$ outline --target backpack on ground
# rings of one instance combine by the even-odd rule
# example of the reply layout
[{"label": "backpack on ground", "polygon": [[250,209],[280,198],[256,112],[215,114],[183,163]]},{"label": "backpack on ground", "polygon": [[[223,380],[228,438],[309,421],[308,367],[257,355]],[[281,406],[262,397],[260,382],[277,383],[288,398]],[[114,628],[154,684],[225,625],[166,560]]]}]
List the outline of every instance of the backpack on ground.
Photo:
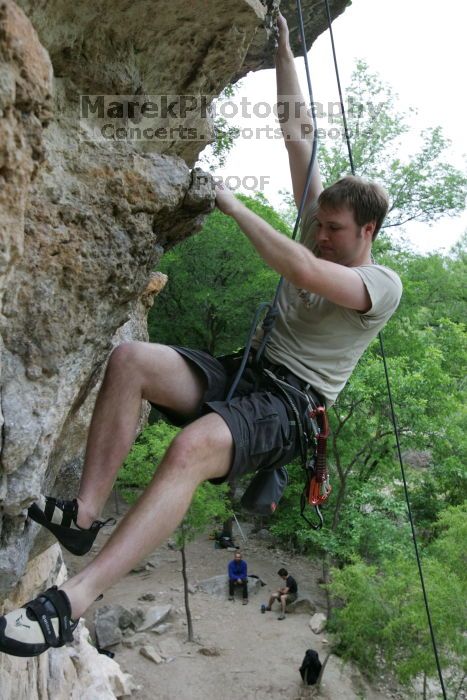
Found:
[{"label": "backpack on ground", "polygon": [[317,682],[322,666],[317,652],[312,649],[308,649],[305,654],[303,661],[299,670],[303,681],[308,685],[313,685]]}]

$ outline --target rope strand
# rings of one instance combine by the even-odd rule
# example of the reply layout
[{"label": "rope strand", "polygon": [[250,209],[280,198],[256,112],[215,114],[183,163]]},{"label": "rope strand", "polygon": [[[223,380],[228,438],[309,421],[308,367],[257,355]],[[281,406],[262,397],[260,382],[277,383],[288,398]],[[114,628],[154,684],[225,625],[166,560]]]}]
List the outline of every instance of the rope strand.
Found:
[{"label": "rope strand", "polygon": [[[444,700],[447,698],[437,647],[431,616],[419,552],[409,496],[407,483],[400,444],[396,415],[393,401],[390,381],[384,346],[382,333],[378,333],[389,401],[391,417],[397,449],[399,463],[401,471],[408,514],[421,586],[430,633],[437,670]],[[326,9],[336,76],[342,115],[349,158],[349,162],[352,174],[355,175],[355,170],[343,98],[332,27],[332,20],[328,0],[325,0]]]}]

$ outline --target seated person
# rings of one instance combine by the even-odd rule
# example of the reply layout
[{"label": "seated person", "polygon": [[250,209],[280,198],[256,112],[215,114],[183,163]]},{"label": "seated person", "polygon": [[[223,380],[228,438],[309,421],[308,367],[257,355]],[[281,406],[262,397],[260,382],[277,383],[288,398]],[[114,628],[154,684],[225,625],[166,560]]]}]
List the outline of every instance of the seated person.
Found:
[{"label": "seated person", "polygon": [[279,621],[285,619],[285,613],[286,605],[296,600],[298,589],[296,580],[291,576],[285,568],[281,568],[278,572],[278,574],[283,580],[285,585],[276,592],[271,595],[268,604],[265,608],[265,610],[270,611],[271,607],[275,600],[279,600],[281,607],[281,613],[278,618]]},{"label": "seated person", "polygon": [[246,562],[242,559],[242,555],[240,551],[236,551],[233,558],[229,563],[228,567],[229,585],[229,600],[234,601],[234,586],[242,586],[243,600],[245,606],[248,602],[248,589],[247,566]]}]

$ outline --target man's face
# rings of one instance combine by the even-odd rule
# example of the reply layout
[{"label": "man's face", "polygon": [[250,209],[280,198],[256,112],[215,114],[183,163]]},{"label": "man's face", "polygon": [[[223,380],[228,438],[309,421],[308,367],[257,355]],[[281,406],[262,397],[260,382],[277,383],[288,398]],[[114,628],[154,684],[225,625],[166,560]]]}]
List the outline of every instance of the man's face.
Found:
[{"label": "man's face", "polygon": [[371,244],[371,230],[366,226],[361,227],[356,223],[352,210],[347,207],[336,209],[326,208],[319,206],[316,216],[316,229],[315,238],[318,250],[318,257],[336,263],[349,266],[362,263],[361,259]]},{"label": "man's face", "polygon": [[241,554],[238,554],[238,553],[234,555],[234,560],[236,561],[240,561],[242,558]]}]

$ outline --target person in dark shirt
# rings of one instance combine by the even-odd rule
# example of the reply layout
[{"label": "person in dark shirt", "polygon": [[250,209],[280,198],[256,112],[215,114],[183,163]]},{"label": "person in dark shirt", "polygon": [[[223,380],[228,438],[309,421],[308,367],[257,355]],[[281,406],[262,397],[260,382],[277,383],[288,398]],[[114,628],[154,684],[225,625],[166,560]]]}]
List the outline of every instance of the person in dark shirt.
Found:
[{"label": "person in dark shirt", "polygon": [[234,590],[235,586],[242,586],[243,600],[245,606],[248,602],[248,589],[247,566],[246,562],[242,559],[242,555],[240,551],[236,551],[233,560],[230,561],[228,566],[229,586],[229,600],[234,602]]},{"label": "person in dark shirt", "polygon": [[286,605],[296,600],[297,596],[298,588],[296,580],[291,576],[285,568],[281,568],[278,572],[278,575],[284,580],[284,585],[276,592],[271,595],[268,604],[265,608],[266,611],[271,611],[272,604],[277,600],[281,606],[281,613],[278,618],[279,621],[285,619],[285,613]]}]

